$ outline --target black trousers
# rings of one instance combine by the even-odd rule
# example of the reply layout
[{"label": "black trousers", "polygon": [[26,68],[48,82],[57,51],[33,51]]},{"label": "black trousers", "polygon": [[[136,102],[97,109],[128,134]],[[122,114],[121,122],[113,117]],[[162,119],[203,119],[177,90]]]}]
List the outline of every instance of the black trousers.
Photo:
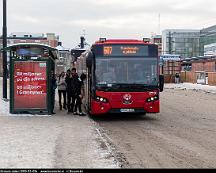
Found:
[{"label": "black trousers", "polygon": [[67,102],[68,110],[69,112],[73,112],[74,110],[75,103],[76,99],[76,96],[72,94],[68,93],[67,96]]},{"label": "black trousers", "polygon": [[50,103],[51,109],[51,113],[54,112],[55,102],[55,91],[51,91],[51,95],[49,96],[51,96],[50,100],[51,98]]},{"label": "black trousers", "polygon": [[79,110],[79,113],[83,112],[82,111],[81,107],[82,101],[80,97],[78,95],[76,98],[75,111],[76,113],[77,111],[77,106]]},{"label": "black trousers", "polygon": [[62,106],[62,94],[63,96],[63,106],[65,109],[67,104],[66,101],[66,91],[64,90],[58,90],[59,102],[60,109]]}]

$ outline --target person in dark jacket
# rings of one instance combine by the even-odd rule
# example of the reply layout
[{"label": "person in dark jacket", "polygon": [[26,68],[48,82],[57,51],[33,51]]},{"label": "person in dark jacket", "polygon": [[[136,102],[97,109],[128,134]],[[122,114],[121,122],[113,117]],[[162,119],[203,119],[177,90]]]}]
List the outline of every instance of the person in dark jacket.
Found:
[{"label": "person in dark jacket", "polygon": [[55,104],[55,91],[57,87],[56,77],[53,71],[51,71],[51,102],[50,100],[51,108],[51,114],[55,114],[54,110]]},{"label": "person in dark jacket", "polygon": [[71,70],[69,68],[66,73],[66,77],[69,77],[71,73]]},{"label": "person in dark jacket", "polygon": [[76,68],[73,68],[70,74],[68,73],[70,75],[67,75],[65,80],[67,85],[67,94],[68,98],[67,96],[68,101],[67,103],[68,109],[68,113],[70,113],[74,111],[75,102],[77,98],[79,89],[78,90],[79,86],[79,77],[77,73],[76,72]]},{"label": "person in dark jacket", "polygon": [[[81,75],[77,84],[76,99],[75,109],[74,114],[76,115],[78,115],[82,116],[86,114],[82,112],[82,107],[81,109],[82,101],[82,100],[84,96],[84,81],[86,77],[85,74],[81,74]],[[77,109],[78,107],[79,112],[78,114]]]},{"label": "person in dark jacket", "polygon": [[179,83],[180,79],[180,75],[181,74],[177,73],[175,75],[175,83]]}]

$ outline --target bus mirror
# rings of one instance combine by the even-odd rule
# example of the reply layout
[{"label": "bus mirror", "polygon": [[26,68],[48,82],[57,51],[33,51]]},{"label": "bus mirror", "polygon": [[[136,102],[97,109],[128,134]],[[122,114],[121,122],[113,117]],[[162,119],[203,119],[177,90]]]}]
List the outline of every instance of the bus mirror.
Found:
[{"label": "bus mirror", "polygon": [[159,87],[161,93],[164,89],[164,76],[163,75],[159,75]]},{"label": "bus mirror", "polygon": [[89,69],[92,65],[93,57],[93,53],[91,52],[89,52],[87,57],[86,60],[86,65]]}]

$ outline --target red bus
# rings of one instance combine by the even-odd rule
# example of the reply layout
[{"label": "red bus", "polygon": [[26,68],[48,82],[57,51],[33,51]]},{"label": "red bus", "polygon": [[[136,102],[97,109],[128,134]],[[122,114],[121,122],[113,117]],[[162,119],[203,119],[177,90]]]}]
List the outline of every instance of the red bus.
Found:
[{"label": "red bus", "polygon": [[159,92],[163,92],[163,76],[159,76],[159,64],[158,49],[157,45],[138,40],[111,40],[101,39],[91,46],[91,50],[84,52],[81,57],[78,58],[77,67],[79,73],[86,73],[87,77],[85,84],[86,97],[85,104],[90,115],[101,115],[109,113],[159,113],[160,109]]}]

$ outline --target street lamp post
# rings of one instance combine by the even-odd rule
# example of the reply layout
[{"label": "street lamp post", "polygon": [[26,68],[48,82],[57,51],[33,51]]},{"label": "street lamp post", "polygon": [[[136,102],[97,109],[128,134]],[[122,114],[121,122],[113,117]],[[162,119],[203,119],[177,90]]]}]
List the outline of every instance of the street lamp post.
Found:
[{"label": "street lamp post", "polygon": [[3,53],[3,99],[7,99],[7,53],[5,49],[7,46],[7,17],[6,0],[3,0],[3,50],[4,48]]}]

